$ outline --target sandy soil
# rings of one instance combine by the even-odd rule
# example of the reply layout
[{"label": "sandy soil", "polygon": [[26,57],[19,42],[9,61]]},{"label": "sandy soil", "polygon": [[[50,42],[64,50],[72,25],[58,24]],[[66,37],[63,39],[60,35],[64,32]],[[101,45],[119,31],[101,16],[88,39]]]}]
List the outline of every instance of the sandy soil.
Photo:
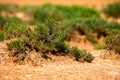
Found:
[{"label": "sandy soil", "polygon": [[[6,43],[7,42],[9,41],[4,41],[6,42],[1,42],[0,45],[0,80],[120,80],[120,59],[103,59],[103,57],[102,57],[105,52],[105,50],[93,50],[93,46],[89,44],[89,46],[86,44],[88,43],[83,43],[82,41],[78,43],[79,42],[70,42],[71,45],[80,48],[83,46],[87,46],[86,49],[92,53],[95,57],[95,58],[92,63],[83,62],[79,62],[75,61],[71,58],[67,56],[51,56],[52,60],[48,60],[38,61],[39,65],[32,65],[30,62],[24,65],[20,65],[12,63],[11,60],[9,60],[8,56],[5,56],[6,53],[8,53]],[[78,45],[75,45],[76,43]],[[80,46],[81,45],[82,43],[82,46]],[[73,43],[74,45],[72,45]]]},{"label": "sandy soil", "polygon": [[[70,42],[71,46],[76,46],[81,49],[86,49],[92,53],[95,57],[95,58],[92,63],[88,63],[84,62],[85,63],[75,61],[72,59],[66,56],[52,56],[52,60],[42,61],[39,62],[39,66],[31,65],[31,63],[30,63],[23,65],[14,64],[8,59],[10,58],[3,58],[5,57],[9,57],[4,54],[8,53],[6,43],[9,41],[1,42],[0,43],[0,80],[120,80],[120,59],[104,59],[103,55],[106,53],[106,50],[95,50],[89,41],[86,41],[86,43],[84,43],[85,37],[83,36],[78,36],[79,38],[76,38],[76,41],[72,41]],[[70,5],[75,4],[80,5],[80,4],[96,8],[100,9],[106,5],[115,1],[118,1],[116,0],[78,0],[72,1],[74,0],[60,0],[59,2],[56,0],[34,0],[34,2],[31,0],[0,0],[0,3],[12,3],[22,5],[40,5],[46,3],[61,4]],[[81,41],[79,41],[79,39],[80,37],[81,39]]]},{"label": "sandy soil", "polygon": [[92,62],[94,63],[82,63],[74,61],[72,59],[65,57],[61,57],[63,58],[57,57],[60,58],[54,61],[46,62],[42,64],[40,65],[42,66],[37,66],[37,67],[29,65],[0,65],[0,80],[120,80],[120,62],[113,60],[115,61],[104,59],[105,60],[98,58],[94,58],[96,59]]}]

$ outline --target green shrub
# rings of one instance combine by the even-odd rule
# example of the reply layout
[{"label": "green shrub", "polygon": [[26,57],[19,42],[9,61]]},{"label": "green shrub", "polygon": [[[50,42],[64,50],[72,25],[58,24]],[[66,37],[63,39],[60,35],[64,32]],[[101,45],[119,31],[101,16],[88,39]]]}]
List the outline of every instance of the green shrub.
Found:
[{"label": "green shrub", "polygon": [[0,15],[0,28],[1,30],[6,21],[4,17]]},{"label": "green shrub", "polygon": [[119,42],[120,28],[120,24],[116,22],[110,22],[106,31],[108,32],[108,35],[105,40],[106,47],[110,50],[114,50],[116,53],[120,53],[119,48]]},{"label": "green shrub", "polygon": [[[24,61],[26,57],[27,57],[29,53],[25,51],[28,49],[26,48],[24,43],[21,39],[17,39],[15,40],[10,41],[12,42],[7,43],[8,49],[9,50],[11,50],[11,53],[8,54],[9,57],[12,57],[13,62],[18,63]],[[30,60],[30,59],[29,58],[29,60]]]},{"label": "green shrub", "polygon": [[2,31],[0,32],[0,36],[1,40],[0,41],[11,39],[19,38],[24,35],[30,36],[29,35],[31,32],[30,28],[25,27],[24,25],[11,23],[12,24],[5,24]]},{"label": "green shrub", "polygon": [[[71,20],[67,22],[66,23],[66,24],[63,29],[65,29],[67,32],[66,36],[69,40],[68,36],[69,37],[68,35],[71,35],[73,31],[77,30],[78,31],[81,33],[79,34],[86,35],[87,39],[91,42],[93,43],[97,43],[97,38],[99,38],[103,36],[106,37],[108,35],[106,31],[107,27],[111,26],[107,24],[109,23],[104,20],[99,18],[95,18],[91,19],[87,18],[89,19],[79,19]],[[98,35],[93,35],[96,33]],[[64,22],[63,24],[65,24]]]},{"label": "green shrub", "polygon": [[0,4],[0,11],[3,11],[1,10],[11,13],[16,12],[20,10],[20,7],[18,5],[8,4]]},{"label": "green shrub", "polygon": [[35,38],[37,41],[44,42],[44,46],[45,44],[48,48],[49,46],[50,51],[55,49],[59,51],[60,52],[62,52],[63,50],[63,53],[65,48],[66,50],[65,46],[65,42],[63,41],[65,41],[64,36],[64,31],[60,31],[62,30],[57,26],[60,26],[56,23],[54,22],[56,21],[49,20],[45,23],[47,24],[42,24],[38,25],[35,29],[35,34],[36,32]]},{"label": "green shrub", "polygon": [[10,51],[12,49],[20,51],[25,51],[25,46],[23,42],[19,39],[15,40],[14,40],[7,44],[7,45],[9,48]]},{"label": "green shrub", "polygon": [[29,5],[25,6],[19,7],[21,8],[19,9],[27,14],[31,15],[31,17],[36,10],[37,8],[38,10],[39,6],[32,6]]},{"label": "green shrub", "polygon": [[95,58],[90,54],[92,53],[87,52],[89,53],[86,52],[86,54],[84,58],[84,61],[90,62]]},{"label": "green shrub", "polygon": [[6,23],[10,23],[8,24],[13,23],[20,24],[24,24],[24,22],[20,19],[15,16],[11,17],[7,16],[5,18],[4,16],[5,22]]},{"label": "green shrub", "polygon": [[113,35],[114,34],[118,34],[120,31],[120,25],[119,23],[114,21],[108,22],[100,18],[95,18],[89,19],[89,18],[87,19],[77,19],[71,20],[64,22],[62,22],[62,26],[64,26],[61,28],[67,31],[66,35],[66,39],[69,40],[71,36],[72,33],[77,30],[81,35],[85,35],[89,41],[93,43],[97,43],[97,40],[102,37],[106,37],[110,35],[111,35],[111,31]]},{"label": "green shrub", "polygon": [[39,21],[45,22],[44,21],[46,20],[44,19],[50,18],[54,19],[58,21],[66,20],[80,18],[88,18],[99,17],[99,13],[95,10],[90,8],[79,6],[66,6],[56,5],[46,4],[40,7],[35,11],[33,15],[34,15],[34,18],[38,20]]},{"label": "green shrub", "polygon": [[50,35],[49,34],[48,31],[49,33],[49,29],[45,24],[42,24],[38,25],[35,29],[36,35],[38,38],[38,40],[43,40]]},{"label": "green shrub", "polygon": [[115,51],[115,52],[120,54],[120,34],[116,34],[118,35],[112,35],[106,38],[105,42],[107,46],[108,49],[111,50]]},{"label": "green shrub", "polygon": [[[15,26],[17,25],[13,25],[9,27],[11,28],[6,28],[9,26],[4,27],[4,29],[6,36],[5,35],[5,39],[6,37],[12,39],[9,37],[14,36],[11,38],[16,37],[21,38],[26,46],[24,47],[27,47],[31,49],[31,48],[42,53],[55,51],[60,53],[64,52],[62,53],[66,52],[67,47],[65,43],[64,35],[64,31],[63,31],[57,26],[60,26],[56,23],[54,22],[56,21],[49,20],[45,23],[47,24],[41,24],[37,25],[37,28],[36,26],[33,32],[31,29],[24,28],[26,27],[19,25]],[[11,33],[9,34],[9,35],[6,33]],[[12,36],[8,36],[10,35]],[[19,33],[21,34],[18,34]]]},{"label": "green shrub", "polygon": [[107,48],[106,47],[106,45],[104,44],[97,43],[99,44],[94,44],[94,49],[99,50]]},{"label": "green shrub", "polygon": [[116,34],[116,30],[118,32],[120,29],[120,24],[119,23],[115,21],[110,21],[112,22],[109,22],[106,26],[108,33],[112,33],[111,32],[114,34]]},{"label": "green shrub", "polygon": [[116,35],[116,36],[112,43],[113,45],[113,50],[117,51],[116,52],[120,54],[120,34]]},{"label": "green shrub", "polygon": [[24,32],[26,28],[26,27],[22,25],[12,24],[6,24],[3,28],[4,34],[4,38],[7,39],[11,39],[21,37],[22,34],[24,34]]},{"label": "green shrub", "polygon": [[4,32],[2,30],[0,33],[0,42],[4,40]]},{"label": "green shrub", "polygon": [[9,16],[4,17],[0,15],[0,29],[3,29],[3,27],[6,23],[10,24],[13,23],[20,24],[24,24],[24,22],[20,19],[14,16],[12,17],[7,17]]},{"label": "green shrub", "polygon": [[115,18],[120,17],[120,3],[113,3],[115,4],[110,4],[106,7],[103,9],[103,11],[107,16],[111,16]]},{"label": "green shrub", "polygon": [[[7,28],[8,26],[3,29],[5,32],[8,32],[12,35],[10,36],[15,36],[15,34],[13,34],[9,31],[11,31],[15,33],[18,35],[16,32],[14,32],[14,29],[21,34],[23,35],[21,35],[18,36],[19,39],[12,41],[11,42],[7,44],[10,50],[15,50],[15,55],[19,55],[20,52],[25,53],[24,55],[26,54],[27,55],[26,51],[29,51],[34,50],[41,53],[42,56],[46,58],[48,53],[50,53],[56,55],[66,55],[71,53],[75,55],[74,56],[76,60],[81,59],[83,59],[83,61],[91,62],[93,59],[91,58],[93,57],[87,54],[89,53],[83,50],[80,50],[76,48],[75,49],[73,48],[71,49],[65,42],[65,31],[61,29],[63,28],[58,27],[61,26],[53,20],[47,20],[46,23],[40,24],[36,26],[34,30],[32,30],[28,28],[25,28],[24,30],[24,26],[14,25],[10,26],[10,29]],[[21,30],[24,32],[24,33],[21,32]],[[5,38],[7,34],[8,35],[7,33],[5,36]]]},{"label": "green shrub", "polygon": [[84,57],[84,53],[85,51],[84,50],[80,50],[76,47],[72,47],[72,49],[71,49],[73,53],[73,55],[74,55],[76,60],[78,61],[80,58]]},{"label": "green shrub", "polygon": [[81,50],[76,47],[72,47],[71,50],[71,51],[77,61],[84,61],[91,62],[94,58],[90,53],[85,50]]},{"label": "green shrub", "polygon": [[[22,27],[19,27],[19,25],[17,25],[18,23],[22,23],[22,21],[19,19],[15,17],[2,17],[2,16],[0,16],[0,30],[3,30],[0,32],[0,41],[3,41],[4,39],[7,39],[7,38],[12,38],[14,33],[14,37],[15,37],[15,35],[19,35],[19,32],[17,32],[18,30],[15,29],[17,29]],[[23,31],[22,28],[21,31]],[[15,27],[17,27],[15,28]],[[16,30],[16,31],[15,31]]]}]

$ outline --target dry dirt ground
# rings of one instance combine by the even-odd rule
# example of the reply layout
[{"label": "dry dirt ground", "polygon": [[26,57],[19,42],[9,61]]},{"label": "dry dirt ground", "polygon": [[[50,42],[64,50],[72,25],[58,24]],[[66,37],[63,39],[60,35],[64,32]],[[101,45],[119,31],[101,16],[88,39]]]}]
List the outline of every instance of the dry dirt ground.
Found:
[{"label": "dry dirt ground", "polygon": [[[79,62],[75,61],[71,58],[67,56],[51,56],[52,60],[44,60],[39,62],[38,61],[39,65],[34,65],[29,62],[29,63],[22,65],[15,64],[11,62],[11,59],[10,61],[8,57],[9,56],[3,55],[8,53],[7,49],[6,42],[9,42],[7,41],[1,42],[0,45],[0,80],[120,80],[120,57],[119,55],[119,59],[115,58],[108,59],[103,56],[106,51],[107,50],[94,50],[92,44],[91,46],[90,42],[86,41],[86,43],[83,42],[84,38],[83,39],[82,37],[80,42],[76,41],[70,41],[70,43],[72,46],[76,46],[79,48],[84,48],[91,52],[95,57],[95,58],[92,63],[83,62]],[[86,46],[87,47],[82,47],[82,46]]]},{"label": "dry dirt ground", "polygon": [[[39,62],[39,66],[31,65],[31,63],[26,64],[24,65],[20,65],[12,63],[9,59],[5,58],[3,58],[7,56],[3,55],[9,52],[5,50],[7,49],[6,42],[8,41],[0,42],[0,80],[120,80],[120,60],[118,57],[109,59],[105,58],[104,55],[106,52],[106,50],[95,50],[89,41],[87,41],[84,44],[85,36],[76,36],[75,41],[71,41],[69,42],[71,46],[76,46],[81,49],[86,49],[92,53],[95,57],[95,58],[92,63],[80,62],[75,61],[72,59],[66,56],[52,56],[52,60],[44,60]],[[34,0],[34,2],[29,0],[0,0],[0,3],[16,3],[22,5],[27,5],[25,4],[34,5],[44,4],[45,2],[50,3],[48,2],[55,4],[66,4],[64,5],[79,4],[86,5],[92,7],[96,7],[100,9],[100,8],[109,3],[116,1],[117,0],[79,0],[75,0],[74,2],[71,0],[59,0],[61,1],[53,0]],[[80,41],[78,40],[81,39]],[[109,56],[111,56],[110,54]]]}]

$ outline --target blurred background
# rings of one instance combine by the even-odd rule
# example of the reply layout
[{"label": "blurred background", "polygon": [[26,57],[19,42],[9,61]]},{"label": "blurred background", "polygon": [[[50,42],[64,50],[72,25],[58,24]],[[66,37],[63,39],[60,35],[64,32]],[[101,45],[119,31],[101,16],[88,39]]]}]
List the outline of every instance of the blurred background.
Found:
[{"label": "blurred background", "polygon": [[[21,24],[26,26],[33,30],[36,26],[36,25],[41,23],[45,24],[48,22],[45,20],[50,19],[52,19],[59,23],[60,22],[61,27],[59,28],[65,30],[67,34],[64,36],[66,36],[66,40],[71,41],[73,38],[73,40],[72,44],[76,39],[77,43],[76,42],[75,45],[79,43],[79,40],[82,40],[83,46],[85,42],[85,46],[84,49],[93,49],[93,47],[90,48],[88,44],[91,43],[95,43],[96,44],[97,42],[101,44],[102,43],[103,44],[104,43],[104,39],[109,35],[111,35],[111,31],[112,32],[116,34],[112,36],[114,36],[119,33],[120,33],[119,23],[120,21],[120,0],[58,0],[60,1],[56,0],[0,0],[0,30],[3,31],[3,32],[0,33],[2,37],[0,41],[4,40],[5,38],[3,37],[9,34],[4,34],[3,35],[4,30],[6,31],[7,30],[3,28],[6,24],[16,23],[14,24]],[[13,30],[14,30],[13,26],[11,26]],[[18,29],[20,27],[17,25]],[[78,31],[76,34],[76,30]],[[18,33],[17,30],[16,33]],[[81,46],[82,48],[84,47],[82,46]],[[108,29],[109,27],[109,31]],[[75,35],[74,33],[75,31]],[[72,33],[72,37],[71,35]],[[82,35],[82,39],[81,37]],[[84,39],[85,37],[85,41]]]},{"label": "blurred background", "polygon": [[6,3],[4,4],[8,3],[12,4],[25,5],[41,5],[46,3],[57,4],[70,5],[83,5],[95,8],[100,9],[102,8],[100,7],[103,7],[111,3],[118,2],[120,1],[118,0],[0,0],[0,3]]}]

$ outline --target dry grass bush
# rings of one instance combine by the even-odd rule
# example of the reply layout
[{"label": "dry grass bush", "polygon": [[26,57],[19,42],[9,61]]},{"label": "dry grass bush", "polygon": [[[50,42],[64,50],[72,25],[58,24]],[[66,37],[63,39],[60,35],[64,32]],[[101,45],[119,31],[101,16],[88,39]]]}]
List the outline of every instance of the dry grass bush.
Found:
[{"label": "dry grass bush", "polygon": [[112,50],[108,51],[107,50],[105,54],[101,56],[101,58],[106,59],[116,60],[120,60],[120,55],[118,54],[116,54],[116,52]]},{"label": "dry grass bush", "polygon": [[116,34],[118,35],[112,35],[106,39],[107,48],[110,50],[114,50],[116,53],[120,54],[120,34]]}]

